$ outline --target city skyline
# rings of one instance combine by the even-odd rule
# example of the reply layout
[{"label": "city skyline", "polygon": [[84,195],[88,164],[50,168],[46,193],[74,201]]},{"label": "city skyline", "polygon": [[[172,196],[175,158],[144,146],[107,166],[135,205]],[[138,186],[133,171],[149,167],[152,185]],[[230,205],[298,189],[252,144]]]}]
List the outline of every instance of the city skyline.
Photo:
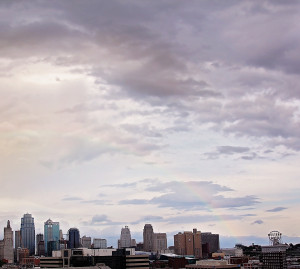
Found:
[{"label": "city skyline", "polygon": [[0,238],[8,219],[14,232],[20,229],[20,218],[28,211],[34,219],[35,234],[43,233],[43,223],[49,219],[58,221],[65,235],[69,228],[77,227],[82,235],[108,239],[108,245],[116,244],[122,227],[129,225],[132,238],[141,241],[144,223],[152,223],[156,233],[167,232],[169,242],[170,235],[196,228],[200,231],[220,234],[221,247],[267,240],[267,233],[278,229],[291,242],[300,242],[298,227],[300,216],[294,213],[300,209],[299,188],[300,134],[299,25],[300,1],[240,1],[190,0],[188,5],[183,1],[176,0],[146,1],[133,0],[87,1],[33,1],[28,2],[0,1],[0,32],[1,36],[0,77],[1,88],[0,109],[0,182],[1,186],[0,209]]}]

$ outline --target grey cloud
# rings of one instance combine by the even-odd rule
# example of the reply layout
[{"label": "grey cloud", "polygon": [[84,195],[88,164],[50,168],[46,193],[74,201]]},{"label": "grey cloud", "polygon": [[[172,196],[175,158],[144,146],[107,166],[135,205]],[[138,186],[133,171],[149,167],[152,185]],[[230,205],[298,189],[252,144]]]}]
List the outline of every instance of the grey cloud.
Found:
[{"label": "grey cloud", "polygon": [[285,207],[275,207],[275,208],[267,210],[265,211],[268,212],[279,212],[284,210],[288,208]]},{"label": "grey cloud", "polygon": [[230,146],[221,146],[217,147],[217,149],[220,154],[229,154],[229,155],[237,153],[244,153],[249,151],[250,149],[247,147]]},{"label": "grey cloud", "polygon": [[161,207],[167,207],[188,210],[207,210],[211,208],[237,208],[249,206],[259,203],[259,200],[256,196],[250,195],[242,197],[226,197],[218,193],[221,192],[228,192],[233,190],[227,187],[223,186],[207,181],[191,181],[187,182],[173,181],[168,182],[153,182],[146,186],[145,190],[157,193],[157,196],[149,200],[143,199],[139,199],[123,200],[118,203],[123,204],[155,204]]},{"label": "grey cloud", "polygon": [[146,216],[144,217],[143,217],[135,221],[131,222],[132,225],[139,224],[139,223],[143,223],[148,222],[146,223],[158,222],[162,222],[166,220],[163,217],[159,216]]},{"label": "grey cloud", "polygon": [[261,220],[257,220],[252,223],[250,224],[254,225],[255,224],[260,224],[258,225],[265,223]]},{"label": "grey cloud", "polygon": [[179,223],[177,224],[188,223],[195,223],[208,222],[215,221],[217,222],[227,220],[239,220],[243,218],[242,216],[236,215],[194,215],[190,216],[179,216],[166,218],[165,220],[170,223],[174,224]]},{"label": "grey cloud", "polygon": [[241,157],[241,159],[248,160],[252,160],[257,158],[257,154],[255,153],[250,154],[252,155],[245,155]]},{"label": "grey cloud", "polygon": [[[258,157],[257,153],[251,152],[249,147],[231,146],[219,146],[215,151],[204,153],[204,157],[205,156],[209,159],[216,159],[223,155],[240,155],[240,158],[244,160],[252,160]],[[242,155],[240,154],[245,154],[246,153],[249,155]]]},{"label": "grey cloud", "polygon": [[157,138],[161,138],[162,136],[162,135],[159,131],[154,128],[144,124],[142,125],[127,124],[123,124],[121,127],[127,131],[131,133],[138,134],[140,135],[141,134],[145,136]]},{"label": "grey cloud", "polygon": [[[258,4],[250,1],[227,1],[221,4],[214,1],[192,1],[188,6],[179,1],[158,3],[130,1],[125,4],[121,1],[111,1],[104,3],[90,0],[88,5],[75,0],[72,5],[63,1],[22,3],[2,6],[5,12],[0,29],[2,36],[0,44],[3,53],[12,59],[16,57],[26,58],[37,57],[37,61],[43,61],[76,69],[94,78],[100,93],[103,86],[99,85],[99,81],[107,85],[107,105],[103,103],[104,109],[113,109],[113,100],[127,99],[156,108],[173,120],[180,118],[195,125],[212,124],[215,131],[241,136],[257,138],[258,143],[273,142],[298,151],[300,147],[299,136],[299,120],[296,116],[300,109],[290,101],[299,100],[300,85],[298,77],[299,69],[298,24],[291,23],[298,18],[299,3],[295,2],[285,5],[272,1],[267,1]],[[77,156],[64,156],[63,161],[72,163],[77,161],[90,160],[110,150],[104,148],[94,147],[98,149],[78,152]],[[163,149],[165,145],[147,142],[137,145],[138,154],[142,156],[150,152]],[[98,111],[102,105],[88,104],[79,104],[64,111],[75,114],[81,111]],[[150,129],[144,131],[144,135],[151,137],[161,137],[161,130]],[[184,130],[184,124],[177,123],[168,130]],[[241,158],[248,160],[255,159],[254,155],[248,154]],[[135,127],[123,125],[126,130],[133,132]],[[222,154],[235,154],[221,148]],[[210,158],[217,158],[213,153]]]},{"label": "grey cloud", "polygon": [[81,223],[82,225],[87,226],[101,226],[116,225],[120,225],[123,223],[119,222],[115,222],[110,220],[107,215],[103,214],[101,215],[94,215],[91,220],[92,221],[85,221]]},{"label": "grey cloud", "polygon": [[94,223],[98,223],[107,222],[108,220],[108,219],[107,215],[95,215],[94,217],[93,215],[92,222]]},{"label": "grey cloud", "polygon": [[149,202],[148,200],[144,199],[133,199],[129,200],[122,200],[118,203],[122,205],[132,204],[139,205],[144,204],[148,204]]}]

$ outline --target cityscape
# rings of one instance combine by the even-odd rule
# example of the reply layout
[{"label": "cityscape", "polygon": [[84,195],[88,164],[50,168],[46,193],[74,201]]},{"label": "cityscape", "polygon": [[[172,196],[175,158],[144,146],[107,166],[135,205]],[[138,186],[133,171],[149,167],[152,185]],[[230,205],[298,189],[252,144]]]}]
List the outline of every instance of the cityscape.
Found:
[{"label": "cityscape", "polygon": [[43,268],[78,267],[92,267],[117,269],[128,268],[171,268],[175,269],[184,268],[281,268],[300,268],[300,244],[283,244],[281,240],[282,234],[277,231],[273,231],[268,234],[270,244],[266,246],[261,246],[253,243],[250,247],[238,244],[231,248],[220,248],[220,241],[219,234],[198,231],[196,227],[191,231],[185,231],[174,234],[174,245],[168,246],[166,233],[155,233],[152,224],[145,224],[143,230],[143,242],[137,242],[132,236],[128,226],[122,227],[120,233],[120,238],[117,243],[117,248],[109,247],[105,238],[94,238],[85,235],[81,236],[79,228],[69,228],[67,234],[63,233],[58,222],[49,219],[44,222],[44,233],[35,233],[35,226],[34,217],[27,212],[21,219],[20,230],[13,231],[9,219],[4,230],[4,238],[0,242],[0,264],[7,268],[30,268],[39,267]]},{"label": "cityscape", "polygon": [[5,269],[48,268],[114,269],[133,268],[240,268],[285,269],[299,268],[300,179],[300,0],[24,0],[0,0],[0,265]]}]

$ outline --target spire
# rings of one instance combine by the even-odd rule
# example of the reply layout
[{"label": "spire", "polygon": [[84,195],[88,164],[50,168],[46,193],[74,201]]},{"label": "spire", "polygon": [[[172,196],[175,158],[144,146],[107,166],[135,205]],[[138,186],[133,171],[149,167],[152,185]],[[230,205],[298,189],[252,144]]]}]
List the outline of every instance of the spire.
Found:
[{"label": "spire", "polygon": [[7,224],[7,228],[11,228],[10,225],[10,221],[8,219]]}]

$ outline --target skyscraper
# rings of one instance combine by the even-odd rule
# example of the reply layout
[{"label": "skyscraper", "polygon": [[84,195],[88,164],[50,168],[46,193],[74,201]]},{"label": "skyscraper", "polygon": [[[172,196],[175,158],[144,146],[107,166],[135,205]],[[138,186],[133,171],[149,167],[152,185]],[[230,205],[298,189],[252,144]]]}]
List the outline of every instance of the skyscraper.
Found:
[{"label": "skyscraper", "polygon": [[143,232],[143,235],[144,251],[148,251],[149,252],[153,250],[153,228],[151,224],[145,224]]},{"label": "skyscraper", "polygon": [[44,238],[43,234],[40,233],[36,235],[36,239],[37,253],[38,256],[45,256],[45,251]]},{"label": "skyscraper", "polygon": [[70,228],[68,232],[69,239],[68,243],[68,247],[69,249],[78,248],[80,247],[80,234],[78,229],[76,228]]},{"label": "skyscraper", "polygon": [[4,228],[4,239],[0,241],[0,259],[4,259],[8,261],[8,263],[13,263],[14,259],[13,246],[13,232],[10,226],[10,222],[8,219],[7,225],[8,226]]},{"label": "skyscraper", "polygon": [[175,235],[174,236],[174,246],[175,254],[184,255],[193,255],[197,258],[202,258],[202,247],[201,236],[201,232],[196,229],[193,229],[193,232],[189,232],[179,233]]},{"label": "skyscraper", "polygon": [[208,253],[212,253],[216,252],[220,249],[219,238],[219,234],[213,234],[210,232],[204,232],[206,233],[201,233],[201,238],[202,244],[207,244],[208,246]]},{"label": "skyscraper", "polygon": [[167,237],[166,233],[154,233],[153,236],[153,247],[152,251],[155,252],[159,252],[167,249]]},{"label": "skyscraper", "polygon": [[159,252],[163,250],[167,249],[167,237],[166,233],[154,233],[153,228],[151,224],[145,224],[143,232],[143,240],[144,238],[143,247],[144,251],[151,252]]},{"label": "skyscraper", "polygon": [[83,248],[91,248],[91,237],[88,237],[84,235],[81,239],[81,243]]},{"label": "skyscraper", "polygon": [[45,249],[45,253],[47,256],[51,256],[53,250],[58,250],[59,248],[60,231],[59,228],[59,222],[54,222],[50,219],[48,219],[44,224],[44,233]]},{"label": "skyscraper", "polygon": [[128,226],[125,226],[125,228],[122,228],[121,231],[119,248],[123,248],[130,247],[131,245],[131,234],[129,229]]},{"label": "skyscraper", "polygon": [[22,247],[21,234],[20,230],[16,230],[18,231],[15,231],[15,249],[20,248],[18,247]]},{"label": "skyscraper", "polygon": [[30,255],[34,255],[35,251],[35,230],[34,219],[31,214],[26,213],[21,219],[21,230],[20,228],[21,233],[21,237],[22,247],[27,248],[29,249],[29,253]]}]

